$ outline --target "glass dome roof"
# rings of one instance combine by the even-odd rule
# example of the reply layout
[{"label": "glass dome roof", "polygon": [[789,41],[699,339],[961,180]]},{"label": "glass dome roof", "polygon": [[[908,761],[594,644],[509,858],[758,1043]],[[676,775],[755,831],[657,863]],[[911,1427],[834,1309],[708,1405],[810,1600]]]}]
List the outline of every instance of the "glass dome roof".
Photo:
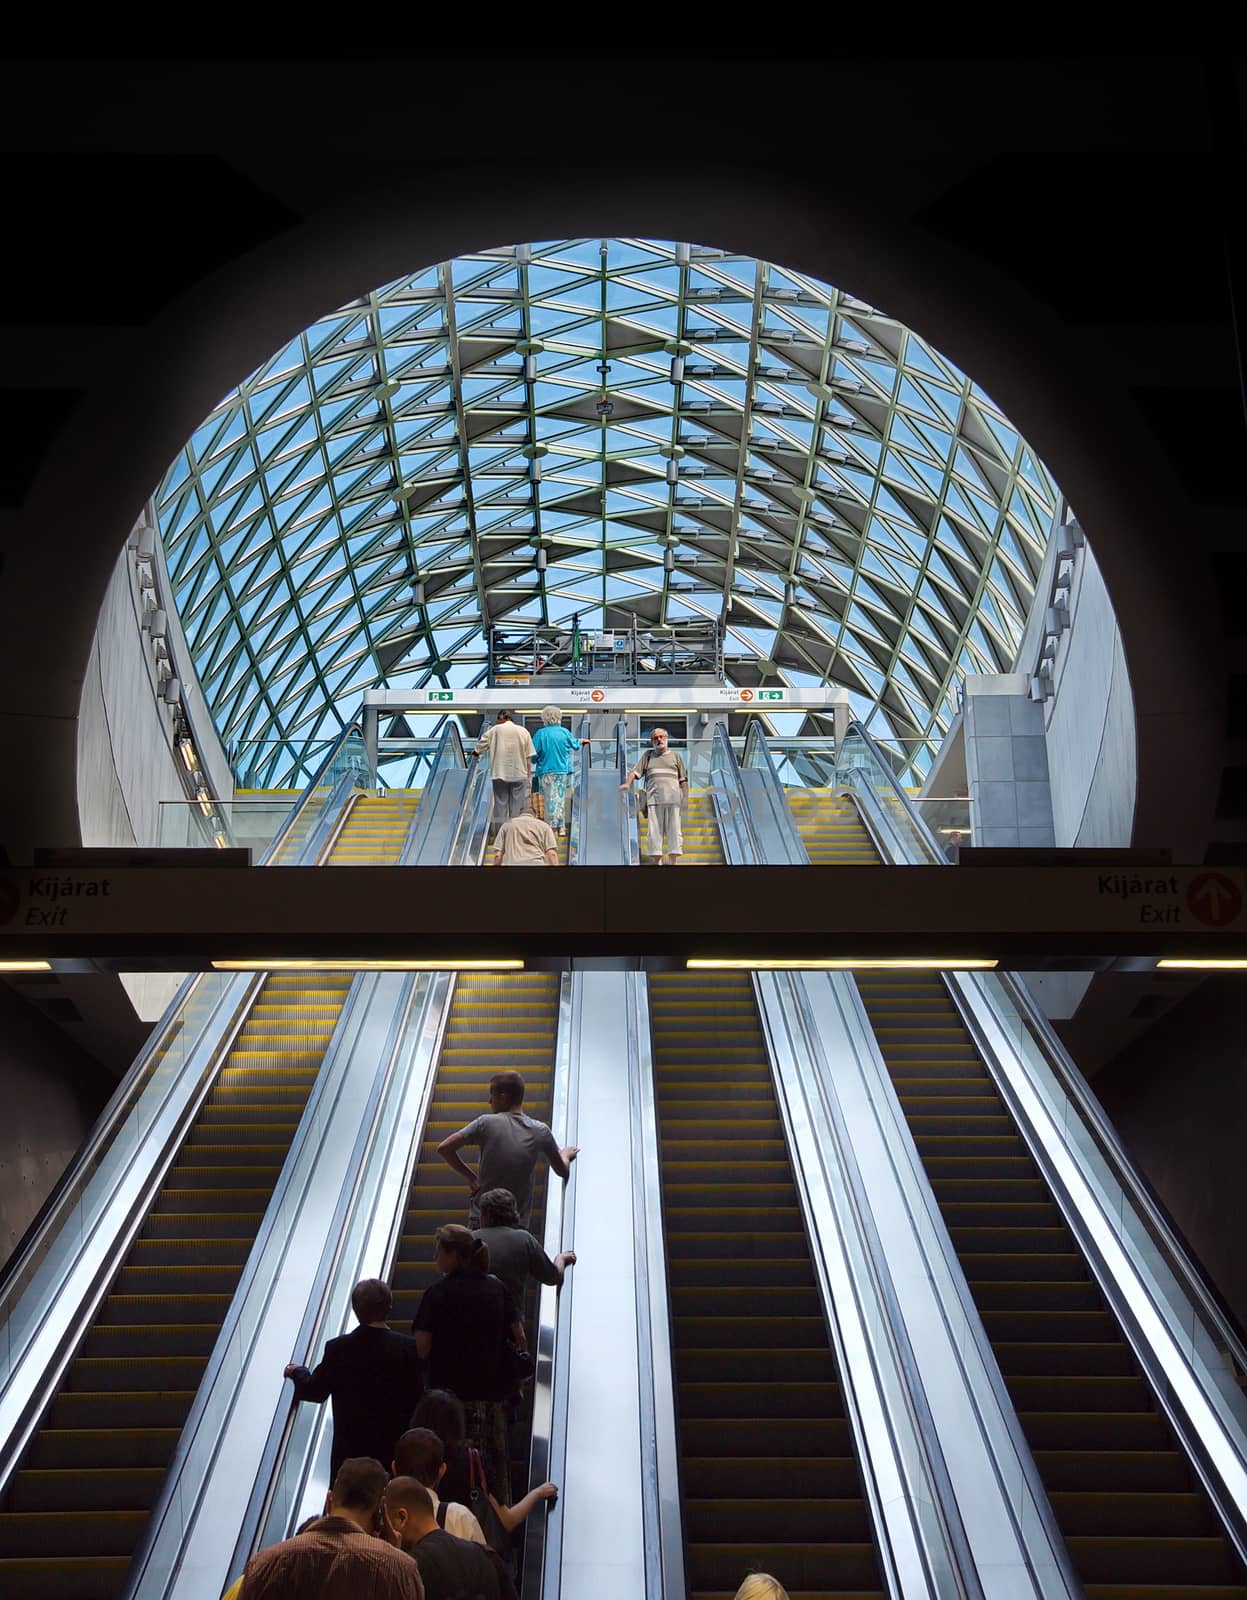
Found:
[{"label": "glass dome roof", "polygon": [[485,675],[485,623],[567,623],[606,628],[711,617],[722,621],[732,682],[847,686],[858,716],[922,773],[953,713],[961,676],[1010,669],[1046,544],[1056,491],[1048,473],[991,400],[964,374],[905,326],[842,291],[777,266],[692,244],[584,238],[510,247],[458,258],[390,284],[315,322],[214,408],[169,469],[157,493],[157,512],[179,609],[198,675],[222,738],[256,784],[295,782],[314,744],[339,732],[369,687],[471,686]]}]

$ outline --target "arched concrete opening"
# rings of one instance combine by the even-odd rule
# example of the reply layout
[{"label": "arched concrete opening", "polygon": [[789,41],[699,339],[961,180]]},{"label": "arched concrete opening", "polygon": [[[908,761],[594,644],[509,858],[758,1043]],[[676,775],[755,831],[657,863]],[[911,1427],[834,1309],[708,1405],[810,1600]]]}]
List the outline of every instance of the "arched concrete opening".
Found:
[{"label": "arched concrete opening", "polygon": [[170,459],[214,404],[299,329],[350,298],[424,264],[517,239],[612,234],[696,239],[771,260],[844,288],[913,326],[991,393],[1042,455],[1075,507],[1097,553],[1120,623],[1136,704],[1139,752],[1138,843],[1169,843],[1180,857],[1201,852],[1218,772],[1217,683],[1202,634],[1213,604],[1207,577],[1173,534],[1181,515],[1146,437],[1090,342],[994,272],[887,215],[886,190],[813,198],[773,173],[671,158],[659,172],[647,156],[632,166],[570,165],[564,156],[557,165],[536,160],[524,185],[494,171],[448,169],[401,188],[357,196],[222,269],[136,335],[113,383],[93,389],[47,459],[22,512],[8,577],[9,605],[3,639],[11,743],[24,734],[26,784],[6,798],[2,837],[17,860],[35,844],[76,840],[73,720],[98,608],[116,552]]}]

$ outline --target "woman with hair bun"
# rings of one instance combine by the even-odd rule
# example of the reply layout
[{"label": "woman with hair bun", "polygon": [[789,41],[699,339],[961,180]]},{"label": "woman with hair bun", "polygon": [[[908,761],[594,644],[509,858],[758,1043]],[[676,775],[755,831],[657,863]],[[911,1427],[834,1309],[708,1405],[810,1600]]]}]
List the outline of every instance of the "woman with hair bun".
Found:
[{"label": "woman with hair bun", "polygon": [[504,1366],[504,1342],[509,1336],[519,1348],[526,1348],[526,1336],[511,1291],[489,1271],[489,1248],[462,1225],[448,1224],[436,1230],[434,1263],[442,1276],[424,1291],[412,1327],[420,1357],[428,1362],[427,1381],[431,1388],[450,1390],[463,1402],[467,1444],[480,1450],[501,1502],[510,1504],[507,1440],[507,1401],[511,1382]]}]

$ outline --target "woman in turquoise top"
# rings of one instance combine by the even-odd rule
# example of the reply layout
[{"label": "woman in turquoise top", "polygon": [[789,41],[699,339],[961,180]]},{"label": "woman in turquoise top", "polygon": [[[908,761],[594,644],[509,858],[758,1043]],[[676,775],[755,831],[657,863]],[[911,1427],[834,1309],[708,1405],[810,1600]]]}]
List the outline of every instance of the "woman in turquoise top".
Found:
[{"label": "woman in turquoise top", "polygon": [[535,773],[542,797],[546,822],[559,834],[565,833],[565,806],[570,777],[573,771],[572,752],[579,748],[579,741],[562,724],[560,710],[553,705],[542,709],[542,725],[532,737],[536,754]]}]

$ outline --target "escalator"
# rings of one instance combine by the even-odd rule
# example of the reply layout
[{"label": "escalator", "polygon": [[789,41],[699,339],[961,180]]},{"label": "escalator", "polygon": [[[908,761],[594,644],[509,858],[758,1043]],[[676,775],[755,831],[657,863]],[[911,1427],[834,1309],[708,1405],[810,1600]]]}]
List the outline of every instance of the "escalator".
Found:
[{"label": "escalator", "polygon": [[878,856],[865,832],[855,807],[850,799],[827,790],[808,790],[790,788],[784,791],[811,864],[866,865],[878,864]]},{"label": "escalator", "polygon": [[[194,1123],[0,1506],[0,1591],[20,1597],[110,1597],[119,1593],[241,1275],[349,990],[349,974],[267,975]],[[332,850],[330,862],[393,861],[402,845],[414,801],[405,795],[396,800],[356,799]]]},{"label": "escalator", "polygon": [[747,978],[670,974],[650,976],[649,991],[671,1303],[687,1572],[691,1597],[729,1597],[751,1569],[772,1572],[794,1596],[882,1600],[882,1587],[845,1413],[792,1179],[752,989]]},{"label": "escalator", "polygon": [[[942,981],[935,974],[861,974],[855,977],[871,1026],[1073,1562],[1089,1600],[1247,1600],[1247,1578],[1006,1109]],[[856,851],[873,848],[859,818]]]},{"label": "escalator", "polygon": [[[723,865],[725,860],[711,795],[706,791],[691,791],[682,819],[683,854],[679,865]],[[645,852],[648,846],[647,823],[637,815],[641,850],[640,864],[647,866],[654,865],[654,858]]]},{"label": "escalator", "polygon": [[[526,973],[458,977],[448,1016],[424,1138],[411,1184],[401,1240],[392,1275],[394,1292],[393,1327],[407,1332],[418,1307],[420,1294],[435,1278],[433,1234],[444,1223],[467,1223],[468,1199],[466,1186],[435,1152],[438,1142],[489,1109],[488,1084],[494,1072],[518,1070],[526,1080],[525,1111],[538,1120],[549,1121],[558,1015],[559,980],[556,974]],[[513,1439],[515,1453],[511,1463],[512,1499],[519,1499],[526,1490],[529,1427],[522,1417]],[[547,1176],[543,1166],[538,1169],[530,1231],[542,1237]],[[470,1164],[475,1156],[470,1148],[463,1153]]]}]

